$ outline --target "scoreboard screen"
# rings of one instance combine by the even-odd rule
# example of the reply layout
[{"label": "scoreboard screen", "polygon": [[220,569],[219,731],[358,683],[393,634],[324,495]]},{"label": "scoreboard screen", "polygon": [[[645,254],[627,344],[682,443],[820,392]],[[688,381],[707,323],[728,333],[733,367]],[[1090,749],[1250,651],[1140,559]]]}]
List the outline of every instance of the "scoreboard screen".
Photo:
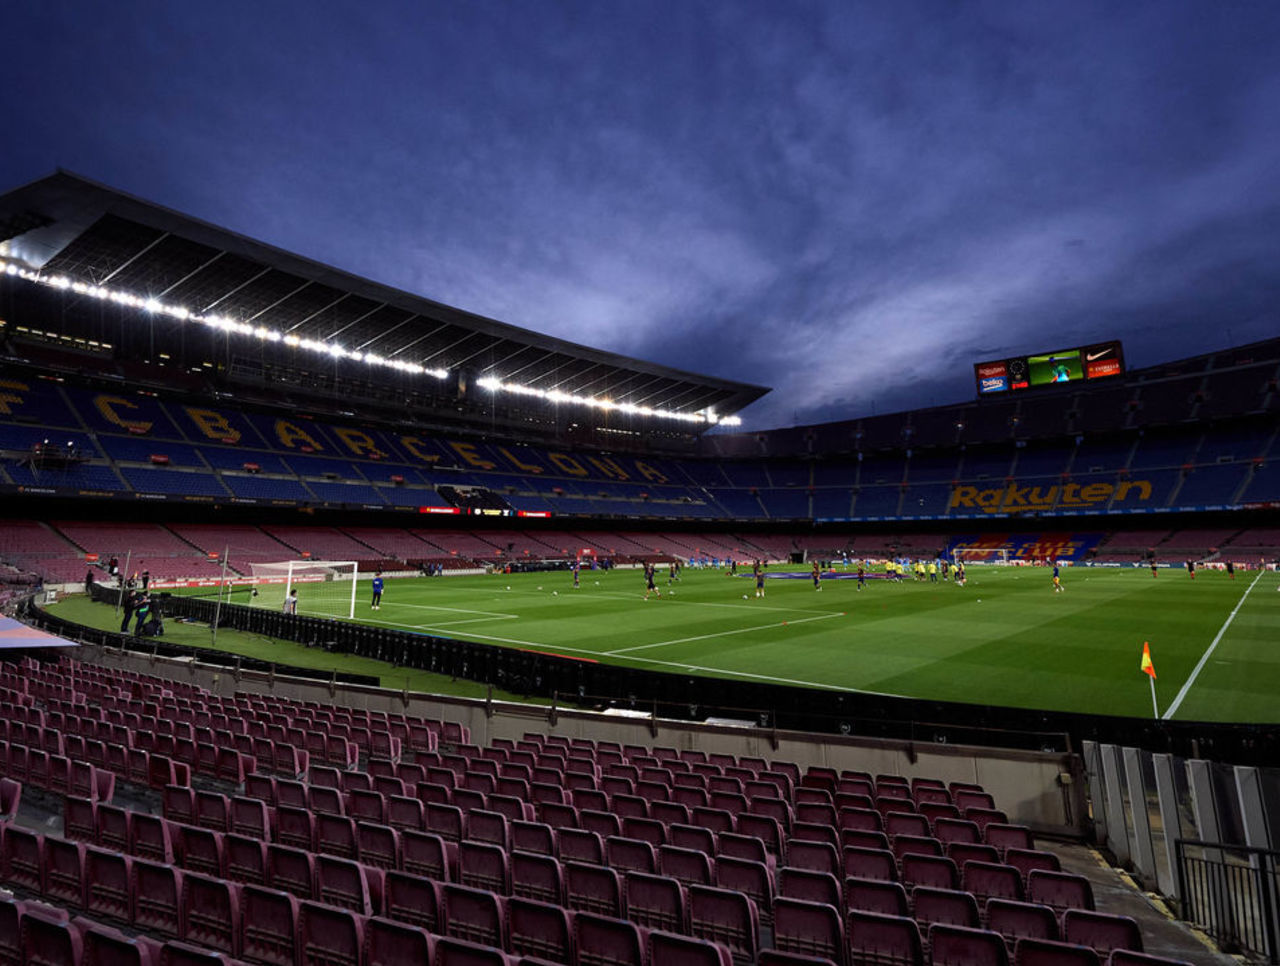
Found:
[{"label": "scoreboard screen", "polygon": [[979,363],[974,366],[977,394],[983,395],[1065,383],[1086,382],[1121,375],[1124,371],[1122,346],[1118,340],[1084,347],[1059,350],[1052,352]]}]

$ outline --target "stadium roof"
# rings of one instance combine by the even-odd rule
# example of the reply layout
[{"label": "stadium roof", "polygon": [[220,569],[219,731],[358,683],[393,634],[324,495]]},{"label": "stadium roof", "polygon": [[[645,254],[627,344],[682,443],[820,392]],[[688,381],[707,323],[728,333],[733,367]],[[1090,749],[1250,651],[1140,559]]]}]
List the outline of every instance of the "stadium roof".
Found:
[{"label": "stadium roof", "polygon": [[216,316],[252,326],[267,326],[278,333],[433,370],[467,371],[505,384],[681,414],[706,412],[730,415],[769,392],[767,388],[692,373],[568,342],[467,312],[323,265],[62,171],[0,196],[0,255],[32,272],[156,300],[200,316]]}]

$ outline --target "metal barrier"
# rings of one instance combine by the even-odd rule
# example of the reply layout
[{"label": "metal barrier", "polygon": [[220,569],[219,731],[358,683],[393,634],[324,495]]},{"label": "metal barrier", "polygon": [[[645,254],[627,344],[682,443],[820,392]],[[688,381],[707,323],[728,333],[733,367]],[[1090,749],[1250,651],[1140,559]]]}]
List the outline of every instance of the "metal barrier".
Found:
[{"label": "metal barrier", "polygon": [[1280,851],[1178,838],[1175,844],[1183,918],[1212,937],[1223,950],[1263,958],[1271,964],[1279,963],[1277,945],[1277,879]]}]

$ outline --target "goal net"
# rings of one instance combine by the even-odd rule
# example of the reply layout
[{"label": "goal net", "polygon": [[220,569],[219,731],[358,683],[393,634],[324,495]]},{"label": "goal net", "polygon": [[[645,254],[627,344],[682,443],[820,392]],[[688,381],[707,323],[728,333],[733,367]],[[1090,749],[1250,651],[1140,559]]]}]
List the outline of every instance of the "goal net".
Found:
[{"label": "goal net", "polygon": [[1009,564],[1009,550],[1005,548],[982,548],[958,547],[952,550],[953,563],[958,564],[962,563],[966,566],[973,564],[988,564],[1005,566]]},{"label": "goal net", "polygon": [[353,561],[292,560],[283,562],[255,563],[251,565],[254,579],[250,605],[280,611],[293,590],[297,590],[297,612],[301,614],[352,619],[355,611],[357,564]]}]

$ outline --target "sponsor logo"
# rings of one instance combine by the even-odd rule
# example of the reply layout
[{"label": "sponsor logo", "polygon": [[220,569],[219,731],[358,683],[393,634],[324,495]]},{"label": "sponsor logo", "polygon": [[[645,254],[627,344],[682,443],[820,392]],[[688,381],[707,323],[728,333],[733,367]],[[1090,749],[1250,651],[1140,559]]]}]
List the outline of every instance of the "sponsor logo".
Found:
[{"label": "sponsor logo", "polygon": [[1095,352],[1086,353],[1086,361],[1092,362],[1108,355],[1113,351],[1113,348],[1109,347],[1108,348]]},{"label": "sponsor logo", "polygon": [[980,379],[992,377],[1004,377],[1006,374],[1006,364],[1002,362],[979,364],[977,367],[977,374]]},{"label": "sponsor logo", "polygon": [[1086,366],[1086,378],[1093,379],[1110,376],[1118,375],[1122,372],[1119,360],[1115,359],[1106,359],[1099,361],[1093,361],[1092,356]]},{"label": "sponsor logo", "polygon": [[981,488],[975,485],[957,485],[952,487],[950,505],[951,509],[971,509],[987,514],[995,514],[1095,508],[1104,507],[1114,499],[1119,502],[1130,499],[1145,502],[1152,497],[1152,483],[1148,480],[1124,480],[1117,483],[1071,483],[1048,485],[1022,485],[1012,482],[1004,486]]}]

